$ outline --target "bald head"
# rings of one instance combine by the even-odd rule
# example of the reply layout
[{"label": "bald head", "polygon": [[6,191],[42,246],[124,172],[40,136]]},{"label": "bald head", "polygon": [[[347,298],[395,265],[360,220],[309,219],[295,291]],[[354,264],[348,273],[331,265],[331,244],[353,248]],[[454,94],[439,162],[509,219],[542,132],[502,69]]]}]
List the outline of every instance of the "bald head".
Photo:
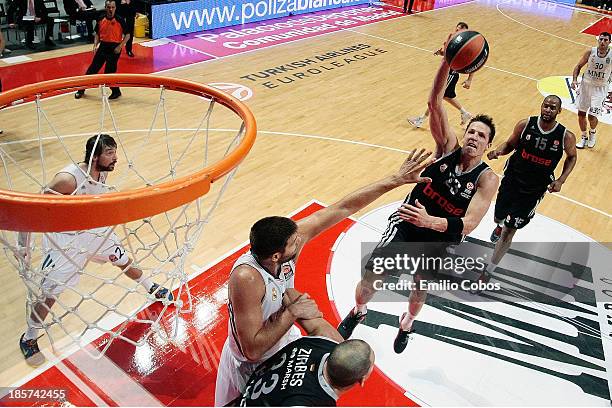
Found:
[{"label": "bald head", "polygon": [[355,340],[348,340],[336,346],[327,360],[327,365],[326,370],[333,387],[342,388],[356,384],[360,382],[370,373],[374,363],[374,353],[370,346],[365,342],[361,340],[353,339]]}]

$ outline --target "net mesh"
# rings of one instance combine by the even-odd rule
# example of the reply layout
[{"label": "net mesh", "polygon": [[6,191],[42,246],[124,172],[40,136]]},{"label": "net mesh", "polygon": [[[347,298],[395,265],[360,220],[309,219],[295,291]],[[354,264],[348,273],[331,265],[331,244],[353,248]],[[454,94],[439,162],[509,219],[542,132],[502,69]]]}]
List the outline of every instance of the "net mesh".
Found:
[{"label": "net mesh", "polygon": [[[138,346],[154,334],[170,342],[180,329],[167,323],[181,321],[171,316],[191,312],[192,305],[187,272],[187,258],[199,239],[235,172],[235,167],[225,178],[214,184],[208,194],[182,206],[150,217],[121,224],[113,224],[113,214],[106,214],[108,226],[86,230],[45,233],[26,233],[0,231],[0,240],[10,267],[17,270],[26,288],[26,318],[31,326],[43,329],[56,353],[79,346],[95,357],[101,357],[117,338]],[[15,191],[61,194],[47,187],[55,175],[67,165],[81,166],[84,177],[71,194],[79,194],[82,188],[103,192],[124,191],[142,187],[151,187],[198,171],[226,156],[245,136],[245,123],[235,112],[219,104],[217,100],[164,89],[130,89],[137,100],[118,103],[109,103],[110,90],[102,85],[98,90],[88,90],[87,97],[77,103],[80,110],[86,109],[98,117],[89,128],[86,120],[68,121],[64,119],[67,109],[77,102],[67,96],[41,99],[38,95],[33,103],[11,108],[12,113],[34,124],[35,136],[19,134],[0,143],[0,188]],[[116,142],[118,162],[106,179],[94,180],[89,174],[94,162],[82,162],[86,140],[93,135],[110,134]],[[135,338],[126,329],[132,322],[146,326]],[[84,347],[100,335],[107,337],[98,348]],[[152,302],[160,302],[154,313],[138,313]],[[164,291],[164,287],[174,292],[171,298]],[[55,299],[51,308],[44,300]]]}]

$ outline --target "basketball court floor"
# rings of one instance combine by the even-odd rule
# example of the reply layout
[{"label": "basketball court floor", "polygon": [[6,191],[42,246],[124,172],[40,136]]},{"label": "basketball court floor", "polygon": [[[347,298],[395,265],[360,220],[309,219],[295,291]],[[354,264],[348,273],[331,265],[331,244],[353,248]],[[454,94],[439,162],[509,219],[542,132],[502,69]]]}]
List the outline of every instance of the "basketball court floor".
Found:
[{"label": "basketball court floor", "polygon": [[[460,20],[487,37],[492,52],[486,66],[476,74],[470,90],[457,87],[458,97],[469,112],[491,114],[498,128],[494,147],[507,138],[517,121],[539,113],[542,96],[553,93],[562,97],[564,110],[557,119],[579,135],[572,91],[567,86],[573,67],[601,31],[612,31],[612,20],[596,12],[547,1],[416,1],[414,15],[400,14],[397,0],[383,6],[357,7],[319,13],[300,26],[314,29],[287,34],[295,16],[284,19],[272,38],[261,29],[262,23],[135,44],[135,58],[120,57],[119,72],[155,74],[211,84],[246,102],[256,116],[258,131],[255,145],[239,169],[186,263],[193,308],[162,323],[179,329],[172,341],[151,335],[141,347],[115,340],[101,359],[94,360],[85,352],[104,348],[106,339],[92,337],[86,349],[54,356],[45,335],[38,341],[49,361],[35,370],[24,363],[17,344],[25,325],[25,288],[7,258],[0,260],[4,284],[0,304],[0,387],[68,389],[68,398],[64,402],[17,401],[4,394],[1,405],[169,406],[212,406],[219,355],[227,333],[227,277],[233,261],[247,249],[249,227],[256,220],[267,215],[289,215],[297,219],[334,202],[359,187],[392,173],[411,149],[435,147],[427,126],[415,130],[405,119],[422,113],[439,59],[433,53]],[[429,297],[406,351],[398,357],[391,348],[399,317],[406,307],[406,292],[372,301],[367,321],[357,327],[354,336],[368,341],[376,351],[377,369],[364,388],[351,391],[338,402],[346,406],[609,406],[612,384],[612,279],[608,242],[612,240],[610,165],[612,105],[601,120],[596,147],[578,151],[578,164],[560,193],[546,195],[531,223],[515,235],[516,244],[501,265],[505,271],[495,278],[512,286],[514,297],[463,293]],[[351,309],[359,268],[361,242],[377,242],[388,217],[409,191],[409,187],[393,190],[350,219],[345,220],[308,244],[297,265],[296,289],[310,293],[327,319],[336,324]],[[31,56],[29,61],[0,60],[0,75],[5,90],[36,82],[84,73],[91,57],[90,44]],[[93,90],[78,102],[69,94],[50,98],[48,111],[65,137],[67,147],[81,154],[83,144],[100,119],[100,96]],[[27,167],[41,160],[35,139],[38,118],[23,106],[0,111],[0,146]],[[122,97],[110,104],[124,132],[140,132],[152,124],[143,118],[158,102],[137,88],[124,88]],[[169,100],[169,115],[174,128],[193,128],[198,107]],[[493,227],[492,208],[468,240],[467,244],[493,250],[488,238]],[[143,155],[143,166],[154,172],[161,156],[155,142]],[[133,340],[145,336],[145,326],[133,323],[125,331]],[[151,304],[135,312],[144,317],[161,313],[161,304]],[[460,114],[447,105],[449,120],[460,133]],[[66,164],[49,156],[47,166],[58,170]],[[119,178],[126,161],[121,157],[111,177]],[[505,159],[488,163],[500,175]],[[548,248],[549,257],[533,255],[536,248]],[[539,265],[527,274],[525,259]],[[568,295],[550,298],[551,290]]]}]

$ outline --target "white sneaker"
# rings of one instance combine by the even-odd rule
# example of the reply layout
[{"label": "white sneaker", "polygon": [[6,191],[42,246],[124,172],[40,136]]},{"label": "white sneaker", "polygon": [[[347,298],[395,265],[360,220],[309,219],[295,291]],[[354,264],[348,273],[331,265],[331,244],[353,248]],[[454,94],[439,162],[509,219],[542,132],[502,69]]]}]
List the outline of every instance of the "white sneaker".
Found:
[{"label": "white sneaker", "polygon": [[596,137],[596,132],[589,131],[589,135],[587,144],[588,148],[592,148],[595,147],[597,135]]},{"label": "white sneaker", "polygon": [[581,139],[580,140],[576,145],[576,147],[580,149],[584,149],[586,146],[588,141],[588,137],[586,135],[582,135]]},{"label": "white sneaker", "polygon": [[423,125],[424,121],[424,117],[423,116],[419,116],[415,118],[408,118],[407,121],[412,125],[417,128],[419,128]]},{"label": "white sneaker", "polygon": [[466,125],[473,117],[469,112],[465,111],[461,113],[461,125]]}]

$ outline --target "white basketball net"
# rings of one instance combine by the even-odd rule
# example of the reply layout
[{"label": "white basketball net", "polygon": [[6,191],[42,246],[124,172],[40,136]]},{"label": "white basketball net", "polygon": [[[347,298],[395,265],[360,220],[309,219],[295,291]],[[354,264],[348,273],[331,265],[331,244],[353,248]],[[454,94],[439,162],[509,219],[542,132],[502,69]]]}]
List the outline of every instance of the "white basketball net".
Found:
[{"label": "white basketball net", "polygon": [[[36,327],[43,329],[56,353],[79,346],[93,357],[102,357],[116,338],[139,346],[155,333],[164,340],[171,340],[178,331],[176,313],[191,313],[192,305],[188,279],[185,269],[187,256],[194,247],[234,174],[235,169],[220,183],[215,183],[208,194],[185,205],[155,216],[119,225],[112,225],[112,213],[108,218],[109,227],[61,233],[33,233],[21,236],[21,244],[17,232],[0,231],[0,241],[10,265],[17,270],[27,290],[26,317],[30,316],[34,305],[48,299],[50,290],[57,292],[55,304],[51,308],[41,305],[48,314],[42,323],[34,310]],[[41,100],[39,96],[32,105],[17,107],[23,116],[27,107],[31,112],[29,118],[36,120],[36,137],[26,141],[12,140],[0,142],[0,188],[17,191],[42,192],[57,172],[70,163],[78,164],[82,159],[86,141],[90,136],[103,133],[111,135],[117,143],[118,162],[114,172],[109,172],[107,189],[123,191],[144,186],[151,186],[195,172],[225,156],[243,138],[245,126],[241,118],[231,110],[201,97],[159,89],[138,88],[139,95],[146,91],[160,94],[150,113],[140,110],[136,114],[141,118],[151,116],[147,129],[120,130],[119,119],[121,104],[109,103],[107,87],[102,86],[100,115],[96,128],[79,134],[66,134],[53,119],[54,114],[70,108],[66,105],[74,103],[98,104],[100,99],[91,88],[83,100],[76,102],[69,96]],[[168,104],[169,94],[173,107],[198,104],[205,109],[187,127],[171,128]],[[130,267],[142,270],[144,278],[174,292],[174,300],[159,299],[142,284],[124,275]],[[112,249],[122,248],[133,262],[123,267],[112,266],[109,261],[122,255]],[[147,328],[134,338],[124,332],[130,323],[146,324]],[[23,147],[40,152],[38,160],[23,161]],[[84,347],[103,334],[109,339],[96,348]],[[228,129],[212,129],[213,112],[221,118],[217,121]],[[138,313],[152,302],[160,302],[154,312]],[[84,182],[96,182],[90,178]]]}]

